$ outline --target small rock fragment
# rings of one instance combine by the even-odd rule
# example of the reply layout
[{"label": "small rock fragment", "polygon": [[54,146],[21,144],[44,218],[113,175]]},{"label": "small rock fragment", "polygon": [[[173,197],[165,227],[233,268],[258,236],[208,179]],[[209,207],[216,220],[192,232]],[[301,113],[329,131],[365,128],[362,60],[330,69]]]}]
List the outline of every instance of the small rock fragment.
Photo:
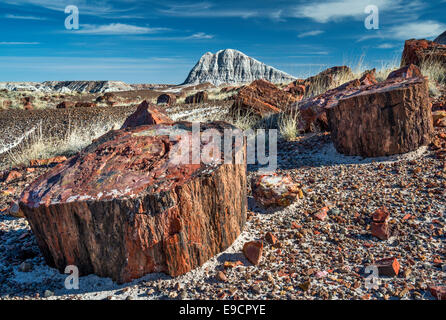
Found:
[{"label": "small rock fragment", "polygon": [[257,265],[258,265],[262,257],[263,249],[263,242],[256,241],[253,241],[246,243],[243,248],[243,252],[245,256],[252,264]]},{"label": "small rock fragment", "polygon": [[380,277],[381,276],[387,276],[391,277],[398,276],[400,268],[400,265],[396,258],[392,257],[393,258],[387,258],[377,261],[375,264],[378,269]]}]

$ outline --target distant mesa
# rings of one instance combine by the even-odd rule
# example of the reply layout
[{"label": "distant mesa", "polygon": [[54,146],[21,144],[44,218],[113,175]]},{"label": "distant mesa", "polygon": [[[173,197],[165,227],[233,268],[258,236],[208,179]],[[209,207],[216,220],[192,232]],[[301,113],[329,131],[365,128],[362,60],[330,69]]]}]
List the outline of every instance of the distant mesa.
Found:
[{"label": "distant mesa", "polygon": [[295,80],[296,78],[286,73],[267,65],[252,58],[239,51],[231,49],[218,51],[214,54],[209,52],[202,56],[189,75],[183,84],[187,85],[204,83],[208,82],[218,86],[222,84],[231,84],[248,83],[262,79],[273,83],[290,82]]},{"label": "distant mesa", "polygon": [[444,32],[438,37],[433,41],[440,44],[446,45],[446,31]]}]

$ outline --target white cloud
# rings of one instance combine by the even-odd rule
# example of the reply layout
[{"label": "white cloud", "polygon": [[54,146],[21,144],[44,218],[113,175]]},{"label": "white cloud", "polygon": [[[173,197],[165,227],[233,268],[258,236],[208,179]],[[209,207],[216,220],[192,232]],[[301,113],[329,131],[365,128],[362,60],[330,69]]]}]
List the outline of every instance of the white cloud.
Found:
[{"label": "white cloud", "polygon": [[312,36],[316,36],[324,33],[326,31],[320,30],[315,30],[313,31],[312,31],[301,33],[298,35],[298,38],[302,38]]},{"label": "white cloud", "polygon": [[211,35],[201,32],[194,34],[186,38],[193,39],[210,39],[214,38],[214,35]]},{"label": "white cloud", "polygon": [[129,7],[125,9],[119,9],[115,8],[112,1],[108,0],[71,0],[69,1],[65,0],[1,0],[7,4],[21,6],[27,6],[32,5],[55,11],[64,11],[67,5],[73,5],[77,6],[82,14],[89,15],[105,17],[109,16],[111,14],[117,14],[130,11],[134,8]]},{"label": "white cloud", "polygon": [[424,38],[432,38],[436,37],[442,33],[446,29],[446,25],[442,23],[434,21],[419,21],[415,22],[411,22],[400,25],[393,26],[390,30],[387,36],[397,39],[404,40],[415,38],[419,39]]},{"label": "white cloud", "polygon": [[[229,18],[233,17],[236,18],[248,18],[260,16],[260,14],[257,10],[247,9],[220,9],[216,8],[213,4],[206,2],[190,4],[183,4],[169,5],[168,9],[164,9],[158,10],[163,14],[171,16],[180,17],[190,17],[213,18]],[[280,12],[277,11],[272,13],[272,18],[280,18]]]},{"label": "white cloud", "polygon": [[39,42],[0,42],[0,45],[38,45],[41,43]]},{"label": "white cloud", "polygon": [[368,0],[326,0],[316,4],[312,3],[308,3],[297,6],[291,12],[292,16],[299,18],[308,18],[320,23],[327,23],[331,21],[336,21],[348,18],[364,18],[368,15],[365,11],[366,7],[370,5],[374,5],[378,7],[380,14],[383,12],[393,12],[405,18],[409,16],[412,17],[418,17],[420,10],[425,5],[417,0],[407,3],[407,1],[399,0],[376,0],[372,1]]},{"label": "white cloud", "polygon": [[170,30],[166,28],[155,28],[143,27],[125,24],[117,23],[113,23],[106,25],[95,25],[87,24],[81,25],[81,29],[75,32],[80,34],[101,35],[119,35],[140,34],[150,34],[157,33],[163,31]]},{"label": "white cloud", "polygon": [[7,14],[3,16],[8,19],[26,20],[47,20],[47,19],[43,17],[31,16],[16,15],[12,14]]},{"label": "white cloud", "polygon": [[377,48],[382,49],[390,49],[395,47],[395,45],[387,43],[385,43],[378,45]]},{"label": "white cloud", "polygon": [[186,36],[168,37],[136,37],[132,38],[133,40],[146,41],[175,41],[194,40],[209,40],[214,38],[216,36],[208,34],[207,34],[203,32],[199,32],[194,34]]}]

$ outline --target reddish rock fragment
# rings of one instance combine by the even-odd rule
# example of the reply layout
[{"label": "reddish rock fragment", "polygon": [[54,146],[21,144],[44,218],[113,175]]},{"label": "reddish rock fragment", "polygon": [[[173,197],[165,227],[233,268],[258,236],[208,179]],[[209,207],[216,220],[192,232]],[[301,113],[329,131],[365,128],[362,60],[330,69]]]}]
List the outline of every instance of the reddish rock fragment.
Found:
[{"label": "reddish rock fragment", "polygon": [[7,175],[4,181],[6,183],[8,183],[14,180],[18,179],[22,177],[22,173],[16,170],[11,170]]},{"label": "reddish rock fragment", "polygon": [[240,261],[225,261],[224,264],[224,268],[227,269],[234,268],[238,266],[243,266],[243,263]]},{"label": "reddish rock fragment", "polygon": [[372,235],[380,239],[381,240],[386,240],[389,238],[390,234],[389,229],[388,222],[390,218],[390,214],[387,209],[388,208],[383,207],[383,208],[376,210],[373,215],[372,220],[373,220],[371,224],[371,231]]},{"label": "reddish rock fragment", "polygon": [[387,276],[391,277],[398,276],[400,268],[400,265],[396,258],[392,257],[394,258],[388,258],[377,261],[375,264],[378,269],[380,277],[381,276]]},{"label": "reddish rock fragment", "polygon": [[74,102],[64,101],[60,103],[56,106],[56,108],[61,109],[71,108],[75,106],[75,103]]},{"label": "reddish rock fragment", "polygon": [[264,207],[285,207],[291,205],[297,198],[298,200],[301,193],[299,185],[293,182],[290,176],[285,176],[274,173],[272,174],[254,176],[251,181],[252,194],[255,200]]},{"label": "reddish rock fragment", "polygon": [[164,110],[157,106],[153,105],[149,105],[147,101],[143,101],[138,107],[136,111],[131,115],[127,118],[121,129],[132,128],[144,125],[165,124],[170,124],[174,122],[169,118]]},{"label": "reddish rock fragment", "polygon": [[324,207],[315,214],[314,215],[315,218],[320,221],[325,221],[328,216],[329,207]]},{"label": "reddish rock fragment", "polygon": [[273,233],[269,232],[267,233],[266,233],[265,237],[265,241],[271,244],[271,245],[275,245],[278,241],[276,237]]},{"label": "reddish rock fragment", "polygon": [[267,115],[279,113],[295,102],[300,100],[292,94],[284,91],[280,89],[270,82],[263,80],[257,80],[246,86],[239,91],[234,104],[231,108],[230,112],[234,115],[241,113],[246,113],[252,115],[263,117],[267,116]]},{"label": "reddish rock fragment", "polygon": [[445,127],[446,121],[446,111],[440,110],[442,111],[436,111],[432,112],[432,114],[434,126],[439,127]]},{"label": "reddish rock fragment", "polygon": [[[183,164],[178,157],[178,146],[189,147],[187,155],[191,154],[192,123],[180,122],[174,124],[152,125],[123,130],[114,130],[99,138],[77,155],[57,166],[39,178],[26,188],[21,197],[20,206],[29,222],[40,249],[47,263],[63,272],[67,265],[77,265],[81,275],[95,274],[101,277],[108,277],[119,283],[128,282],[154,272],[164,272],[173,276],[181,275],[201,265],[213,256],[227,249],[240,234],[246,222],[247,198],[245,139],[234,139],[233,148],[238,163],[222,162],[225,153],[216,154],[212,163]],[[200,124],[202,132],[212,128],[222,134],[236,128],[223,122]],[[209,147],[207,142],[202,141],[201,148]]]},{"label": "reddish rock fragment", "polygon": [[64,156],[57,156],[57,157],[46,159],[41,159],[31,160],[30,162],[30,166],[34,167],[41,166],[47,166],[49,165],[61,163],[67,160],[68,159]]},{"label": "reddish rock fragment", "polygon": [[244,247],[243,248],[243,252],[245,256],[252,264],[257,265],[258,265],[262,257],[263,249],[263,242],[256,241],[252,241],[252,242],[245,243]]},{"label": "reddish rock fragment", "polygon": [[430,293],[438,300],[446,300],[446,286],[430,286],[429,289]]},{"label": "reddish rock fragment", "polygon": [[391,72],[387,78],[387,80],[397,78],[408,79],[416,77],[422,78],[423,76],[419,67],[413,64],[410,64],[392,72]]}]

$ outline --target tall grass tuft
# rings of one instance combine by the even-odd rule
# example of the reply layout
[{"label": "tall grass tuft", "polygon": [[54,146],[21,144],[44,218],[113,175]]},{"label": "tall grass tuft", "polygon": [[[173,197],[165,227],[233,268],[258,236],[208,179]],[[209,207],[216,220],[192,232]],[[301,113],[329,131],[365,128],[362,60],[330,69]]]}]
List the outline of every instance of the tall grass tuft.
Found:
[{"label": "tall grass tuft", "polygon": [[93,140],[114,129],[118,129],[122,125],[121,121],[106,121],[99,123],[90,123],[83,125],[72,126],[70,122],[64,135],[61,137],[57,135],[45,134],[43,128],[42,123],[39,123],[31,133],[23,139],[23,140],[18,146],[7,151],[7,162],[9,166],[28,165],[31,160],[38,159],[46,159],[58,156],[70,156],[75,154],[90,144]]}]

